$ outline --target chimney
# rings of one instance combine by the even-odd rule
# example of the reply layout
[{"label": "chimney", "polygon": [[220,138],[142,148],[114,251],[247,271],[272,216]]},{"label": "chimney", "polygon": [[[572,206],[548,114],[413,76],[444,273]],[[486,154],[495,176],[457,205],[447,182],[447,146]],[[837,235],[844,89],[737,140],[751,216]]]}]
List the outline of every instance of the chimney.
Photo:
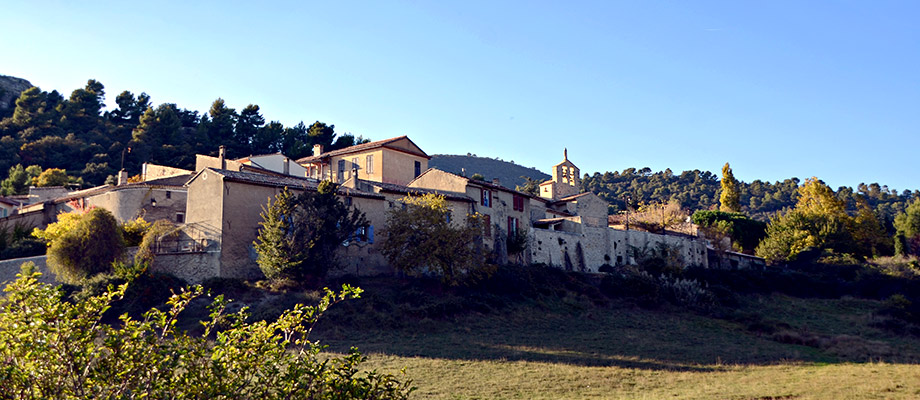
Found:
[{"label": "chimney", "polygon": [[492,181],[493,184],[499,186],[500,186],[500,183],[499,178],[493,178]]},{"label": "chimney", "polygon": [[283,173],[286,175],[290,175],[290,161],[286,156],[283,161]]},{"label": "chimney", "polygon": [[323,145],[319,144],[315,144],[313,147],[313,156],[318,156],[323,153]]},{"label": "chimney", "polygon": [[120,186],[124,185],[128,183],[128,174],[126,170],[125,169],[121,169],[118,174],[117,185]]},{"label": "chimney", "polygon": [[219,157],[220,169],[226,169],[226,147],[222,145],[220,146],[219,147]]},{"label": "chimney", "polygon": [[465,177],[466,175],[466,170],[465,168],[461,168],[461,176]]}]

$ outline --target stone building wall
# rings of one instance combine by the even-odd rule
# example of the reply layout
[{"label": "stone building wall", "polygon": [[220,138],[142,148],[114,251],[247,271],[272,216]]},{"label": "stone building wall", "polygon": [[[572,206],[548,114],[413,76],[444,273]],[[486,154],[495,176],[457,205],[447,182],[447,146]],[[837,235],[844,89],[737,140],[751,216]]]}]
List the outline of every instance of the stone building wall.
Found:
[{"label": "stone building wall", "polygon": [[[663,243],[671,247],[680,249],[685,266],[694,265],[708,266],[708,261],[705,241],[700,239],[678,236],[661,235],[639,231],[626,231],[595,227],[582,226],[581,232],[569,232],[535,228],[531,229],[531,240],[529,248],[533,262],[561,268],[569,267],[577,271],[583,269],[580,260],[584,260],[583,268],[584,272],[597,272],[599,267],[605,264],[616,265],[630,264],[635,262],[630,251],[630,247],[656,249],[659,243]],[[566,253],[570,263],[565,263]]]}]

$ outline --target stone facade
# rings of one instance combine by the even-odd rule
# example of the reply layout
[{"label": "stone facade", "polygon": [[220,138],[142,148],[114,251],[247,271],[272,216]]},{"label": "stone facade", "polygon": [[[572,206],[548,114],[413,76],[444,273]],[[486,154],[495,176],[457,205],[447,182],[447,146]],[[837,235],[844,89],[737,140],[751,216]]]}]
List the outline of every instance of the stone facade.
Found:
[{"label": "stone facade", "polygon": [[507,262],[508,258],[506,244],[509,236],[528,229],[531,223],[531,200],[532,196],[506,188],[497,184],[472,179],[451,173],[435,169],[429,169],[410,183],[408,187],[431,189],[465,196],[473,200],[472,207],[469,213],[478,213],[484,216],[488,225],[484,240],[484,244],[496,252],[499,262]]},{"label": "stone facade", "polygon": [[[533,263],[540,263],[556,267],[586,272],[598,272],[598,268],[603,265],[623,265],[633,263],[631,248],[657,250],[660,244],[680,250],[685,265],[708,266],[707,245],[706,241],[695,238],[654,234],[641,231],[630,231],[616,230],[604,227],[582,227],[581,231],[574,232],[536,228],[532,228],[529,249]],[[580,246],[582,257],[578,256]]]},{"label": "stone facade", "polygon": [[[257,237],[262,209],[286,187],[296,193],[305,190],[316,190],[318,181],[304,178],[268,176],[249,172],[230,171],[208,168],[201,171],[188,182],[188,225],[198,230],[207,243],[206,252],[217,252],[219,256],[206,260],[217,264],[207,267],[195,266],[199,269],[216,272],[219,277],[248,279],[261,278],[262,274],[256,263],[256,255],[253,244]],[[385,266],[385,261],[378,249],[379,241],[371,239],[366,242],[354,242],[342,247],[341,261],[346,270],[361,273],[376,271]],[[345,203],[356,207],[364,212],[370,224],[369,229],[373,232],[379,231],[385,223],[384,196],[341,187],[338,194]]]}]

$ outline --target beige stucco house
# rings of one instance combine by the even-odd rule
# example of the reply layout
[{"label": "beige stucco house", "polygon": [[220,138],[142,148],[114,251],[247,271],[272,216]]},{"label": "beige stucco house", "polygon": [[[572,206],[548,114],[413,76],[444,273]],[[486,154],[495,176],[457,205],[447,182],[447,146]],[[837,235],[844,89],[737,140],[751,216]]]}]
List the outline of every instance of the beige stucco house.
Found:
[{"label": "beige stucco house", "polygon": [[428,162],[431,157],[405,135],[393,138],[361,144],[338,150],[324,152],[322,145],[315,145],[312,156],[299,159],[297,163],[306,168],[308,177],[320,180],[329,180],[341,184],[353,176],[363,180],[406,185],[428,168]]}]

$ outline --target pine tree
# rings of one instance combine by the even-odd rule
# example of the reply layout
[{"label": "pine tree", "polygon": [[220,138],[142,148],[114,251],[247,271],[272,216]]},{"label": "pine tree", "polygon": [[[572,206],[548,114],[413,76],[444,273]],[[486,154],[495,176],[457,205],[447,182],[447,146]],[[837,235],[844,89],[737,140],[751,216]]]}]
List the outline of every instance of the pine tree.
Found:
[{"label": "pine tree", "polygon": [[293,232],[291,224],[295,205],[295,196],[286,188],[277,195],[274,202],[263,208],[262,216],[263,220],[260,224],[259,235],[254,244],[258,256],[257,263],[266,277],[273,280],[284,277],[285,273],[291,270],[299,264],[300,260],[289,236]]},{"label": "pine tree", "polygon": [[738,188],[738,183],[734,177],[728,162],[722,167],[722,173],[720,201],[720,211],[727,212],[740,212],[740,194]]},{"label": "pine tree", "polygon": [[369,225],[363,212],[353,207],[345,205],[337,196],[337,186],[329,181],[323,181],[318,186],[316,191],[306,191],[296,197],[286,189],[276,197],[275,201],[264,209],[259,236],[254,245],[258,255],[257,262],[265,275],[270,279],[291,279],[300,281],[309,278],[323,278],[331,268],[336,267],[336,253],[344,241],[352,239],[358,229]]}]

